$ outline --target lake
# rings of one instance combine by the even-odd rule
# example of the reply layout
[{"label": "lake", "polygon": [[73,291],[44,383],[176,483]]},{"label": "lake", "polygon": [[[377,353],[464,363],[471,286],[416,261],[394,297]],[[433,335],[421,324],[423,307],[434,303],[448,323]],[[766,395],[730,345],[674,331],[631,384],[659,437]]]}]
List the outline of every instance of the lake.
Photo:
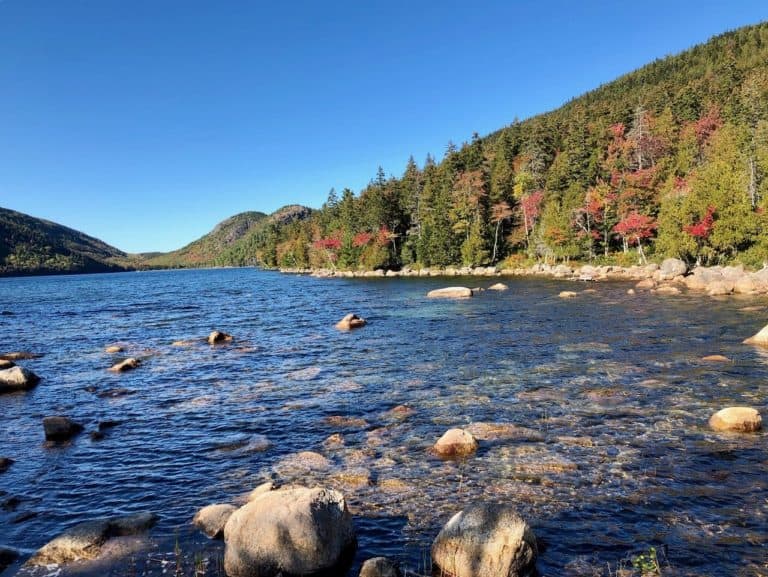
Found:
[{"label": "lake", "polygon": [[[443,524],[466,504],[483,499],[512,503],[531,524],[543,547],[537,566],[542,575],[601,575],[630,565],[631,558],[655,546],[669,575],[750,576],[765,568],[768,539],[768,449],[766,432],[744,435],[715,434],[706,427],[709,416],[724,406],[749,405],[768,417],[768,351],[740,344],[768,322],[768,300],[764,297],[711,298],[696,294],[668,297],[641,292],[627,296],[628,283],[587,284],[534,279],[508,279],[508,292],[487,291],[467,300],[429,300],[426,291],[450,285],[487,286],[499,280],[483,278],[320,279],[247,269],[226,269],[0,279],[0,352],[26,350],[44,354],[40,359],[19,362],[43,378],[32,392],[1,396],[0,454],[16,461],[0,478],[0,543],[30,554],[73,523],[100,516],[152,510],[161,517],[152,534],[160,543],[153,558],[168,558],[178,540],[189,551],[220,549],[189,526],[195,511],[206,504],[233,501],[264,481],[318,483],[343,491],[355,519],[359,543],[355,567],[368,557],[388,554],[412,572],[424,572],[430,544]],[[471,425],[487,434],[475,457],[443,462],[428,451],[446,429]],[[85,432],[65,446],[46,447],[40,419],[52,414],[64,414],[85,425]],[[349,311],[367,318],[368,326],[347,334],[334,330],[334,324]],[[142,357],[143,365],[127,374],[109,373],[107,367],[125,356]],[[215,328],[234,335],[233,343],[211,347],[203,339]],[[100,441],[88,436],[104,421],[119,421]],[[327,463],[295,458],[303,450],[323,454]],[[732,363],[706,363],[699,359],[712,353],[728,356]],[[105,345],[122,343],[126,353],[107,355]],[[560,290],[584,291],[572,299],[558,299]],[[480,426],[476,423],[515,424],[516,428]],[[152,560],[137,560],[151,574]]]}]

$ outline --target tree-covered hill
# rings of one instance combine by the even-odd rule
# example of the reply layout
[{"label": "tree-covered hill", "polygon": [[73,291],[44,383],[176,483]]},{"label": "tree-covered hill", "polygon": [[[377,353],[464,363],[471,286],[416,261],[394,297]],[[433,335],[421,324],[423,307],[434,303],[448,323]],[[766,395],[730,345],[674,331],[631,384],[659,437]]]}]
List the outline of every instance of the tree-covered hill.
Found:
[{"label": "tree-covered hill", "polygon": [[322,208],[306,219],[259,236],[248,248],[250,257],[265,265],[354,268],[465,265],[542,260],[579,260],[630,264],[651,257],[672,256],[709,264],[738,261],[757,266],[768,258],[768,22],[728,32],[676,56],[661,59],[571,101],[554,111],[511,124],[485,137],[476,136],[460,147],[449,144],[440,163],[429,157],[420,167],[412,158],[400,177],[387,177],[382,169],[358,195],[346,188],[339,196],[333,190]]},{"label": "tree-covered hill", "polygon": [[244,212],[231,217],[220,223],[209,233],[179,250],[168,253],[149,256],[144,263],[149,268],[180,268],[222,266],[242,266],[260,264],[269,258],[262,254],[263,247],[270,244],[269,239],[276,234],[278,229],[286,229],[293,223],[307,218],[311,212],[308,208],[297,205],[289,205],[268,216],[260,212]]},{"label": "tree-covered hill", "polygon": [[74,230],[49,221],[36,218],[11,210],[0,208],[0,276],[44,274],[104,272],[112,272],[132,269],[136,263],[129,255],[99,240]]}]

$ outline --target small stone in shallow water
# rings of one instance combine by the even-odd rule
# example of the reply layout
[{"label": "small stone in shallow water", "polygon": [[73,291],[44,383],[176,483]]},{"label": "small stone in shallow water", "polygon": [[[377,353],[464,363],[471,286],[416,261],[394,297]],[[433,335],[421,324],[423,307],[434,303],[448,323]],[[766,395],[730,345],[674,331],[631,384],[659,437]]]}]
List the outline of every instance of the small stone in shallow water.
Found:
[{"label": "small stone in shallow water", "polygon": [[713,355],[708,355],[701,358],[702,361],[709,362],[731,362],[731,359],[722,355],[717,354]]},{"label": "small stone in shallow water", "polygon": [[745,433],[759,431],[762,427],[762,420],[761,416],[756,409],[748,407],[727,407],[714,414],[709,420],[709,424],[712,429],[716,431],[722,431],[741,432]]},{"label": "small stone in shallow water", "polygon": [[124,350],[122,346],[118,345],[110,345],[105,348],[105,353],[112,354],[121,352]]},{"label": "small stone in shallow water", "polygon": [[578,293],[571,291],[561,291],[558,296],[561,298],[565,299],[574,298],[578,296]]},{"label": "small stone in shallow water", "polygon": [[400,570],[398,565],[385,557],[376,557],[365,561],[362,566],[358,577],[402,577],[402,573]]},{"label": "small stone in shallow water", "polygon": [[478,447],[477,439],[470,433],[462,429],[450,429],[440,437],[433,447],[434,452],[439,456],[446,457],[460,457],[467,456],[475,452]]},{"label": "small stone in shallow water", "polygon": [[233,337],[226,333],[217,330],[213,330],[209,335],[207,340],[209,344],[213,345],[232,341]]},{"label": "small stone in shallow water", "polygon": [[509,286],[503,283],[497,283],[488,287],[488,290],[499,291],[504,291],[508,290]]},{"label": "small stone in shallow water", "polygon": [[124,372],[135,369],[141,364],[139,360],[134,358],[129,358],[117,363],[108,369],[109,371],[114,372]]},{"label": "small stone in shallow water", "polygon": [[344,331],[348,331],[356,328],[360,328],[366,325],[366,320],[353,313],[349,313],[340,320],[335,326],[336,329]]},{"label": "small stone in shallow water", "polygon": [[332,415],[324,418],[324,422],[329,425],[342,428],[364,428],[368,426],[367,420],[356,417],[351,417],[340,415]]},{"label": "small stone in shallow water", "polygon": [[0,457],[0,473],[7,471],[14,462],[14,460],[6,457]]},{"label": "small stone in shallow water", "polygon": [[52,416],[43,418],[43,424],[46,441],[65,441],[81,432],[84,428],[81,424],[74,422],[68,418],[63,416]]}]

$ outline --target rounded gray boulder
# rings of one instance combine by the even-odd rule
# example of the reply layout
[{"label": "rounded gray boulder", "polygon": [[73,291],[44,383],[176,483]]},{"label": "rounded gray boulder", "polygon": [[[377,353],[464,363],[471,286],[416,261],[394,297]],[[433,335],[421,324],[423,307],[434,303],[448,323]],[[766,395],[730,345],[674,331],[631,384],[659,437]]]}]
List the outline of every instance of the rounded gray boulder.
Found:
[{"label": "rounded gray boulder", "polygon": [[224,531],[225,548],[224,567],[228,577],[269,577],[281,574],[299,576],[327,572],[343,564],[355,548],[356,542],[352,520],[343,495],[335,490],[294,486],[263,493],[233,513],[226,524]]}]

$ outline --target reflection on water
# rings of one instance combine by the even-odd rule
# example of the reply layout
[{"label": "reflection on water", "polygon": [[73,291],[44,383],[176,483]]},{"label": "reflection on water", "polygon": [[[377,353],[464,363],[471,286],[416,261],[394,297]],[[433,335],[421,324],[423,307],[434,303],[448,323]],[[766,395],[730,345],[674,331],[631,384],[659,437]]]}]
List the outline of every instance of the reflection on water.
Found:
[{"label": "reflection on water", "polygon": [[[711,413],[725,405],[752,405],[767,417],[768,353],[740,343],[766,323],[764,297],[714,301],[701,296],[625,296],[626,284],[607,284],[568,300],[556,298],[560,290],[584,287],[540,280],[511,280],[509,292],[485,292],[463,301],[426,300],[425,293],[444,284],[440,279],[319,280],[243,269],[0,280],[0,309],[15,313],[1,317],[2,349],[41,352],[45,357],[23,363],[45,379],[32,393],[0,397],[3,413],[0,453],[17,461],[0,479],[0,543],[31,551],[74,522],[98,516],[153,510],[162,516],[154,536],[171,544],[178,534],[200,546],[217,548],[189,530],[189,521],[199,506],[235,500],[263,481],[319,483],[343,490],[355,515],[360,544],[357,561],[379,554],[393,555],[414,571],[424,567],[425,552],[444,522],[467,503],[483,499],[514,503],[546,546],[538,565],[543,575],[593,575],[616,569],[621,559],[652,546],[663,547],[676,575],[749,575],[749,566],[764,568],[768,531],[768,452],[765,433],[742,436],[712,434],[705,425]],[[469,427],[481,441],[477,455],[464,461],[440,461],[427,451],[446,428]],[[41,417],[63,413],[86,425],[86,432],[66,447],[43,447]],[[101,351],[114,342],[126,347],[117,357],[142,357],[142,367],[122,375],[105,371],[116,358]],[[337,332],[332,325],[349,311],[369,319],[368,327],[349,333]],[[234,343],[210,348],[203,339],[214,328],[235,335]],[[118,421],[97,441],[87,435],[106,421]],[[702,363],[700,356],[724,354],[731,363]],[[157,560],[173,548],[156,550]]]}]

